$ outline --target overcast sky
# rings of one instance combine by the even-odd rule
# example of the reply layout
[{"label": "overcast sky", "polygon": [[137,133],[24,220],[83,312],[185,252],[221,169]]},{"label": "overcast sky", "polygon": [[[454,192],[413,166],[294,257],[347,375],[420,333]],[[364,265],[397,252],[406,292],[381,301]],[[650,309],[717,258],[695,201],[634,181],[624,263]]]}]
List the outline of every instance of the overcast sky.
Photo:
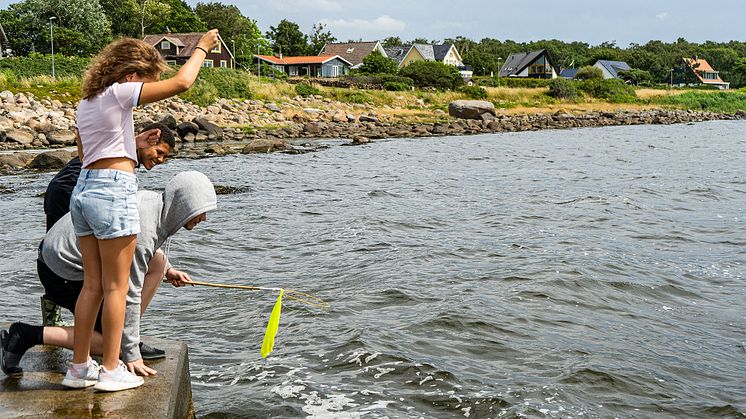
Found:
[{"label": "overcast sky", "polygon": [[[713,41],[746,40],[746,2],[739,0],[697,1],[693,0],[624,0],[620,1],[598,0],[469,0],[222,0],[221,3],[237,5],[244,15],[257,21],[261,30],[265,32],[284,18],[298,23],[304,33],[310,33],[313,24],[323,22],[341,42],[351,39],[376,40],[391,36],[398,36],[406,41],[416,38],[424,38],[437,41],[461,35],[476,41],[486,37],[504,40],[527,41],[545,39],[557,39],[565,41],[583,41],[595,45],[605,41],[616,41],[617,45],[625,47],[632,43],[644,43],[652,39],[671,41],[681,37],[693,42]],[[0,9],[16,1],[0,0]],[[195,6],[199,0],[186,0],[190,6]]]}]

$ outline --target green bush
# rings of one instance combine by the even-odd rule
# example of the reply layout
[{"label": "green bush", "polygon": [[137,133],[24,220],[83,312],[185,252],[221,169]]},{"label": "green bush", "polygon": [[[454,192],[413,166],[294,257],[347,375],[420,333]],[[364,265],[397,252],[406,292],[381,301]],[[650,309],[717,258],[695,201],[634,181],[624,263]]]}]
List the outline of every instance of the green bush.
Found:
[{"label": "green bush", "polygon": [[551,97],[558,99],[574,99],[578,96],[578,92],[576,87],[576,83],[571,80],[566,79],[562,78],[558,78],[552,80],[549,85],[549,91],[547,94]]},{"label": "green bush", "polygon": [[393,59],[383,56],[377,49],[372,52],[363,59],[363,63],[360,69],[360,73],[365,74],[396,74],[398,67],[398,63]]},{"label": "green bush", "polygon": [[458,91],[465,94],[468,98],[473,99],[487,99],[487,92],[482,88],[478,86],[463,86],[458,89]]},{"label": "green bush", "polygon": [[383,84],[384,89],[390,91],[407,91],[411,89],[411,85],[406,84],[401,82],[388,81]]},{"label": "green bush", "polygon": [[463,80],[457,67],[448,65],[434,61],[416,61],[400,70],[400,75],[411,78],[416,86],[421,87],[430,87],[443,90],[455,89],[463,84]]},{"label": "green bush", "polygon": [[237,99],[251,99],[252,95],[250,89],[250,79],[252,76],[245,71],[227,68],[202,68],[199,75],[199,79],[211,84],[215,87],[217,94],[220,98]]},{"label": "green bush", "polygon": [[200,106],[207,106],[216,102],[220,98],[217,87],[211,83],[201,78],[198,78],[189,90],[179,95],[183,99]]},{"label": "green bush", "polygon": [[579,83],[579,89],[586,94],[591,97],[615,103],[633,102],[637,99],[633,88],[621,80],[615,79],[610,79],[606,80],[600,79],[592,79]]},{"label": "green bush", "polygon": [[297,94],[300,96],[306,97],[314,95],[319,95],[320,93],[319,89],[306,82],[303,82],[296,84],[295,89]]},{"label": "green bush", "polygon": [[473,80],[479,85],[489,87],[499,87],[497,86],[515,88],[533,88],[548,87],[552,79],[517,78],[513,77],[508,78],[502,77],[498,81],[497,77],[474,77]]},{"label": "green bush", "polygon": [[[51,76],[52,64],[52,59],[51,54],[44,55],[36,53],[33,53],[28,56],[22,57],[12,57],[0,59],[0,72],[8,74],[12,73],[15,77],[22,78],[28,78],[45,75]],[[55,54],[54,60],[56,77],[62,77],[73,76],[82,77],[89,62],[89,58],[71,57]]]},{"label": "green bush", "polygon": [[658,99],[655,103],[667,105],[671,105],[688,109],[701,110],[716,112],[734,113],[740,110],[746,111],[746,89],[741,89],[736,92],[712,92],[698,91],[686,92],[679,95],[674,95],[668,96]]},{"label": "green bush", "polygon": [[355,91],[345,90],[343,95],[337,99],[343,102],[351,103],[360,104],[370,103],[371,101],[370,97],[366,93],[362,91]]},{"label": "green bush", "polygon": [[603,79],[603,73],[601,69],[597,67],[591,66],[584,66],[579,69],[576,74],[575,78],[579,80],[590,80]]}]

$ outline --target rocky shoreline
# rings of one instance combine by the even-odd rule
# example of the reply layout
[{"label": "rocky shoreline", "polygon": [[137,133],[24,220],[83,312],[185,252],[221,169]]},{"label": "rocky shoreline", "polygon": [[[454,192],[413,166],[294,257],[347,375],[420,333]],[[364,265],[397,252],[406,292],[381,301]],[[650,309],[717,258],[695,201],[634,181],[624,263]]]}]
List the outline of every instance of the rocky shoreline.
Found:
[{"label": "rocky shoreline", "polygon": [[[256,100],[221,100],[213,105],[204,108],[176,98],[135,109],[135,124],[141,126],[154,122],[162,122],[174,131],[184,150],[200,149],[198,155],[220,155],[236,153],[256,153],[279,152],[300,153],[315,149],[312,139],[349,139],[349,145],[364,144],[376,139],[471,135],[475,134],[620,125],[669,124],[746,118],[746,113],[729,114],[686,110],[653,109],[649,110],[575,113],[564,112],[510,115],[499,112],[478,113],[471,119],[454,118],[441,110],[429,111],[421,101],[413,105],[433,114],[429,121],[412,121],[397,117],[398,108],[376,109],[370,105],[340,103],[317,96],[313,97],[297,97],[281,104]],[[52,149],[74,146],[75,104],[46,99],[37,99],[28,94],[0,91],[0,150],[11,151],[0,154],[0,171],[9,172],[27,169],[55,170],[68,159],[72,152],[63,150],[44,152],[29,152],[34,149]],[[306,146],[297,146],[300,140]]]}]

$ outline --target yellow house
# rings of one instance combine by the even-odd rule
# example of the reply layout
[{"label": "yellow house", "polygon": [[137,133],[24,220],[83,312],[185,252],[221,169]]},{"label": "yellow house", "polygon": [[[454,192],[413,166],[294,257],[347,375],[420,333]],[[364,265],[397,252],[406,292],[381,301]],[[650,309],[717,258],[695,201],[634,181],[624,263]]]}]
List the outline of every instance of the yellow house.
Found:
[{"label": "yellow house", "polygon": [[458,67],[463,78],[470,78],[472,75],[472,68],[464,65],[461,57],[455,45],[451,44],[434,45],[422,44],[413,44],[396,47],[388,47],[384,48],[388,57],[394,59],[398,63],[400,68],[405,67],[416,61],[437,61],[444,64]]}]

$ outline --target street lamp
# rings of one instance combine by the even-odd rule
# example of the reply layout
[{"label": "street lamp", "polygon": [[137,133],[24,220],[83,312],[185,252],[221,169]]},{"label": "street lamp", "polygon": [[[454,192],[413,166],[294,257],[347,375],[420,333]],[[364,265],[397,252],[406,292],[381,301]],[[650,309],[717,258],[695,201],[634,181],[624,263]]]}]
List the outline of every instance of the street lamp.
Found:
[{"label": "street lamp", "polygon": [[257,68],[258,83],[261,84],[261,58],[259,57],[260,53],[260,48],[261,44],[260,41],[265,41],[268,39],[261,37],[257,39],[257,54],[258,70]]},{"label": "street lamp", "polygon": [[672,90],[673,84],[673,74],[674,70],[673,67],[670,71],[670,87]]},{"label": "street lamp", "polygon": [[52,78],[54,82],[55,80],[55,70],[54,57],[53,36],[53,22],[51,22],[57,18],[53,16],[52,15],[49,19],[50,29],[50,43],[51,47],[52,63]]},{"label": "street lamp", "polygon": [[231,40],[233,52],[232,50],[232,68],[235,69],[235,61],[236,63],[235,56],[235,42],[232,38]]},{"label": "street lamp", "polygon": [[497,57],[498,67],[497,78],[497,82],[498,88],[500,85],[500,76],[501,68],[500,64],[502,59],[501,57]]}]

